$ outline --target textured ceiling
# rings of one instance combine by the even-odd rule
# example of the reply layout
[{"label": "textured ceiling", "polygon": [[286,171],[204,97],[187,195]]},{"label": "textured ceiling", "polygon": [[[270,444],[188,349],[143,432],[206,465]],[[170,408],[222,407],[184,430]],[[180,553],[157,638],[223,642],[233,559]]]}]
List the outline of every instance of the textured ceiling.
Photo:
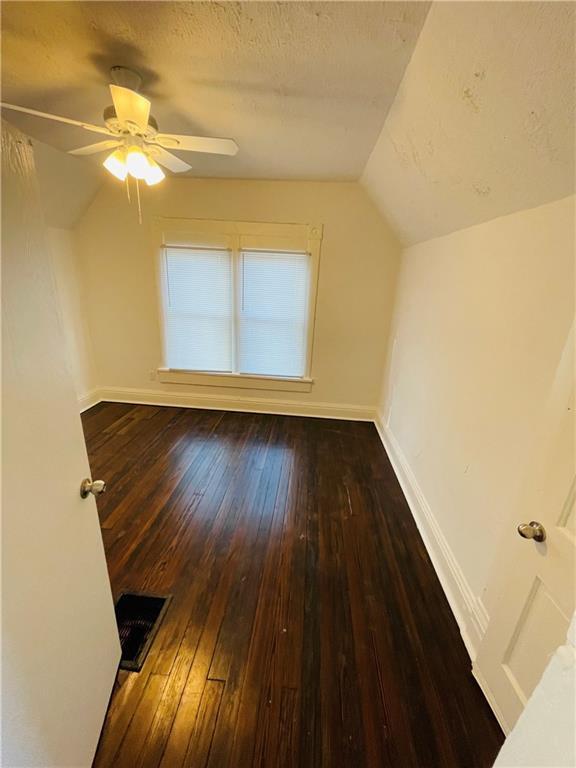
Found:
[{"label": "textured ceiling", "polygon": [[530,208],[567,196],[574,191],[575,151],[574,135],[575,101],[575,4],[559,2],[439,2],[432,5],[400,88],[363,175],[363,183],[405,243],[420,242],[523,209]]},{"label": "textured ceiling", "polygon": [[[358,179],[378,136],[416,42],[430,4],[415,2],[129,2],[2,2],[2,100],[99,124],[103,109],[110,101],[107,86],[111,65],[135,67],[144,77],[142,92],[152,99],[152,111],[163,131],[235,138],[241,151],[234,159],[182,154],[193,166],[192,175],[255,178]],[[6,112],[4,116],[31,136],[65,151],[95,141],[95,136],[79,129]]]}]

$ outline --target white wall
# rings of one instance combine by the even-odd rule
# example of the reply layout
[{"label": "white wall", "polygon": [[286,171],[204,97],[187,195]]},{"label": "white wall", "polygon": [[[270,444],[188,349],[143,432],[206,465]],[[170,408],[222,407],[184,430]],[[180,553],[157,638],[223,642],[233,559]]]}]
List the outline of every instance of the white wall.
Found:
[{"label": "white wall", "polygon": [[85,309],[85,287],[80,278],[72,231],[67,229],[47,228],[48,243],[52,259],[52,267],[55,280],[61,321],[65,339],[68,364],[74,380],[77,394],[81,404],[85,402],[95,385],[91,339],[87,325]]},{"label": "white wall", "polygon": [[574,316],[574,198],[567,198],[531,210],[523,211],[411,247],[403,253],[396,304],[391,355],[382,406],[382,422],[394,456],[425,518],[424,525],[439,565],[454,588],[474,645],[488,618],[483,600],[503,530],[514,513],[519,522],[523,517],[519,501],[540,418]]},{"label": "white wall", "polygon": [[[169,178],[162,186],[144,192],[143,206],[144,224],[139,226],[134,205],[129,206],[123,186],[111,182],[104,185],[76,229],[76,243],[82,271],[90,329],[93,342],[96,378],[104,396],[154,402],[184,402],[209,406],[244,407],[364,417],[370,418],[378,401],[400,248],[362,188],[356,183],[275,182],[186,179]],[[324,234],[321,254],[312,373],[315,382],[311,393],[301,393],[163,384],[151,380],[151,372],[161,365],[161,333],[152,232],[154,215],[192,218],[324,224]]]}]

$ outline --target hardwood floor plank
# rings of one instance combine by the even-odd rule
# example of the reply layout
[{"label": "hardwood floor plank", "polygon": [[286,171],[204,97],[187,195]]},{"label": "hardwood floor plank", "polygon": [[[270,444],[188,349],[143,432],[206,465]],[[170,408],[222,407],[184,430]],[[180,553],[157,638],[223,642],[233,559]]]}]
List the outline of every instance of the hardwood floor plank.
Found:
[{"label": "hardwood floor plank", "polygon": [[[147,732],[141,742],[132,766],[155,768],[160,764],[170,736],[175,718],[181,704],[185,685],[198,645],[201,629],[200,625],[191,621],[179,647],[175,662],[161,695],[158,700],[153,719]],[[193,712],[199,704],[200,694],[193,702]],[[174,741],[179,742],[179,734],[174,732]],[[180,750],[183,758],[186,748]],[[181,709],[189,714],[189,710]]]},{"label": "hardwood floor plank", "polygon": [[158,702],[168,681],[164,675],[151,674],[119,749],[114,758],[114,764],[120,766],[130,766],[135,764],[142,745],[146,738],[158,706]]},{"label": "hardwood floor plank", "polygon": [[[253,635],[259,596],[269,543],[273,540],[271,534],[278,511],[276,502],[280,485],[284,455],[282,451],[268,451],[257,491],[253,498],[250,513],[251,524],[243,548],[242,558],[238,561],[234,589],[229,605],[229,609],[221,626],[210,669],[209,677],[227,680],[221,708],[223,716],[216,731],[209,765],[214,766],[229,764],[234,733],[228,724],[237,720],[246,672],[246,664]],[[270,439],[275,440],[274,431]]]},{"label": "hardwood floor plank", "polygon": [[277,543],[277,537],[281,535],[290,496],[290,480],[292,469],[292,453],[285,450],[282,465],[275,505],[272,515],[270,538],[262,570],[262,576],[252,630],[252,634],[245,664],[245,670],[241,697],[237,698],[236,727],[233,740],[230,746],[229,763],[233,765],[250,765],[254,749],[254,734],[261,731],[257,724],[260,705],[265,706],[271,695],[273,661],[279,637],[279,601],[277,597],[277,579],[281,566],[281,549]]},{"label": "hardwood floor plank", "polygon": [[365,755],[360,703],[359,681],[354,651],[352,626],[344,556],[344,547],[341,514],[342,491],[340,478],[331,476],[327,469],[329,465],[340,464],[341,456],[337,446],[322,433],[319,437],[320,449],[318,456],[320,480],[318,489],[319,517],[320,600],[322,607],[322,617],[320,630],[321,646],[321,690],[322,740],[323,746],[322,765],[328,768],[332,755],[338,754],[342,766],[365,765]]},{"label": "hardwood floor plank", "polygon": [[374,425],[333,420],[102,403],[82,415],[92,472],[108,481],[108,492],[98,500],[105,550],[114,593],[127,589],[173,595],[172,602],[140,673],[119,672],[94,764],[99,768],[251,768],[489,768],[504,738],[470,671],[470,662],[454,619]]},{"label": "hardwood floor plank", "polygon": [[211,750],[215,727],[217,721],[225,683],[219,680],[206,680],[194,728],[184,763],[185,768],[203,768],[207,765]]},{"label": "hardwood floor plank", "polygon": [[[159,646],[154,644],[141,671],[137,674],[119,671],[117,683],[111,699],[106,718],[100,738],[94,764],[98,768],[117,765],[116,756],[135,713],[139,705],[154,667],[159,651]],[[161,627],[159,634],[163,631]]]},{"label": "hardwood floor plank", "polygon": [[280,714],[279,731],[277,741],[277,753],[274,761],[270,760],[267,765],[275,765],[279,768],[292,768],[295,764],[297,752],[297,724],[298,720],[297,715],[298,698],[296,689],[283,687],[281,691],[280,702]]},{"label": "hardwood floor plank", "polygon": [[[299,463],[302,501],[306,516],[305,525],[305,536],[306,546],[304,566],[304,586],[303,639],[301,666],[302,671],[300,689],[301,694],[300,723],[299,764],[303,768],[314,768],[321,765],[322,754],[321,707],[321,644],[320,633],[322,609],[320,602],[319,577],[319,524],[316,498],[318,478],[315,469],[317,462],[317,444],[311,439],[305,437]],[[306,427],[303,434],[309,432]]]},{"label": "hardwood floor plank", "polygon": [[161,760],[159,764],[161,768],[181,768],[187,755],[193,729],[198,713],[203,693],[185,690],[180,700],[177,716],[173,722],[169,738],[166,744]]}]

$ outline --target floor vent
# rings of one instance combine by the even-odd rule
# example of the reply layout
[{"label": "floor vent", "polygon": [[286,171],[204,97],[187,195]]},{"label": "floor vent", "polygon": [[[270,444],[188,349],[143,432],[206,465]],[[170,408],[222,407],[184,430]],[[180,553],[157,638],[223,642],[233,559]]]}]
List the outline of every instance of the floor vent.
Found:
[{"label": "floor vent", "polygon": [[162,596],[137,593],[122,593],[116,602],[115,611],[122,651],[120,668],[131,671],[140,671],[152,643],[170,602],[172,596]]}]

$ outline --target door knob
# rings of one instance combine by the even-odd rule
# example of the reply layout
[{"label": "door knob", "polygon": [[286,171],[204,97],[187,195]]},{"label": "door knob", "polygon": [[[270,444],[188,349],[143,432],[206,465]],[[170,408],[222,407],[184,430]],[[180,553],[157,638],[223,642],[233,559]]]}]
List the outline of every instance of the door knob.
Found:
[{"label": "door knob", "polygon": [[80,488],[80,497],[85,498],[91,493],[96,497],[104,493],[106,489],[106,485],[105,481],[99,480],[92,481],[90,478],[87,478],[82,481]]},{"label": "door knob", "polygon": [[542,524],[536,521],[532,521],[528,524],[522,522],[517,529],[520,536],[527,539],[532,539],[538,542],[543,542],[546,538],[546,532]]}]

